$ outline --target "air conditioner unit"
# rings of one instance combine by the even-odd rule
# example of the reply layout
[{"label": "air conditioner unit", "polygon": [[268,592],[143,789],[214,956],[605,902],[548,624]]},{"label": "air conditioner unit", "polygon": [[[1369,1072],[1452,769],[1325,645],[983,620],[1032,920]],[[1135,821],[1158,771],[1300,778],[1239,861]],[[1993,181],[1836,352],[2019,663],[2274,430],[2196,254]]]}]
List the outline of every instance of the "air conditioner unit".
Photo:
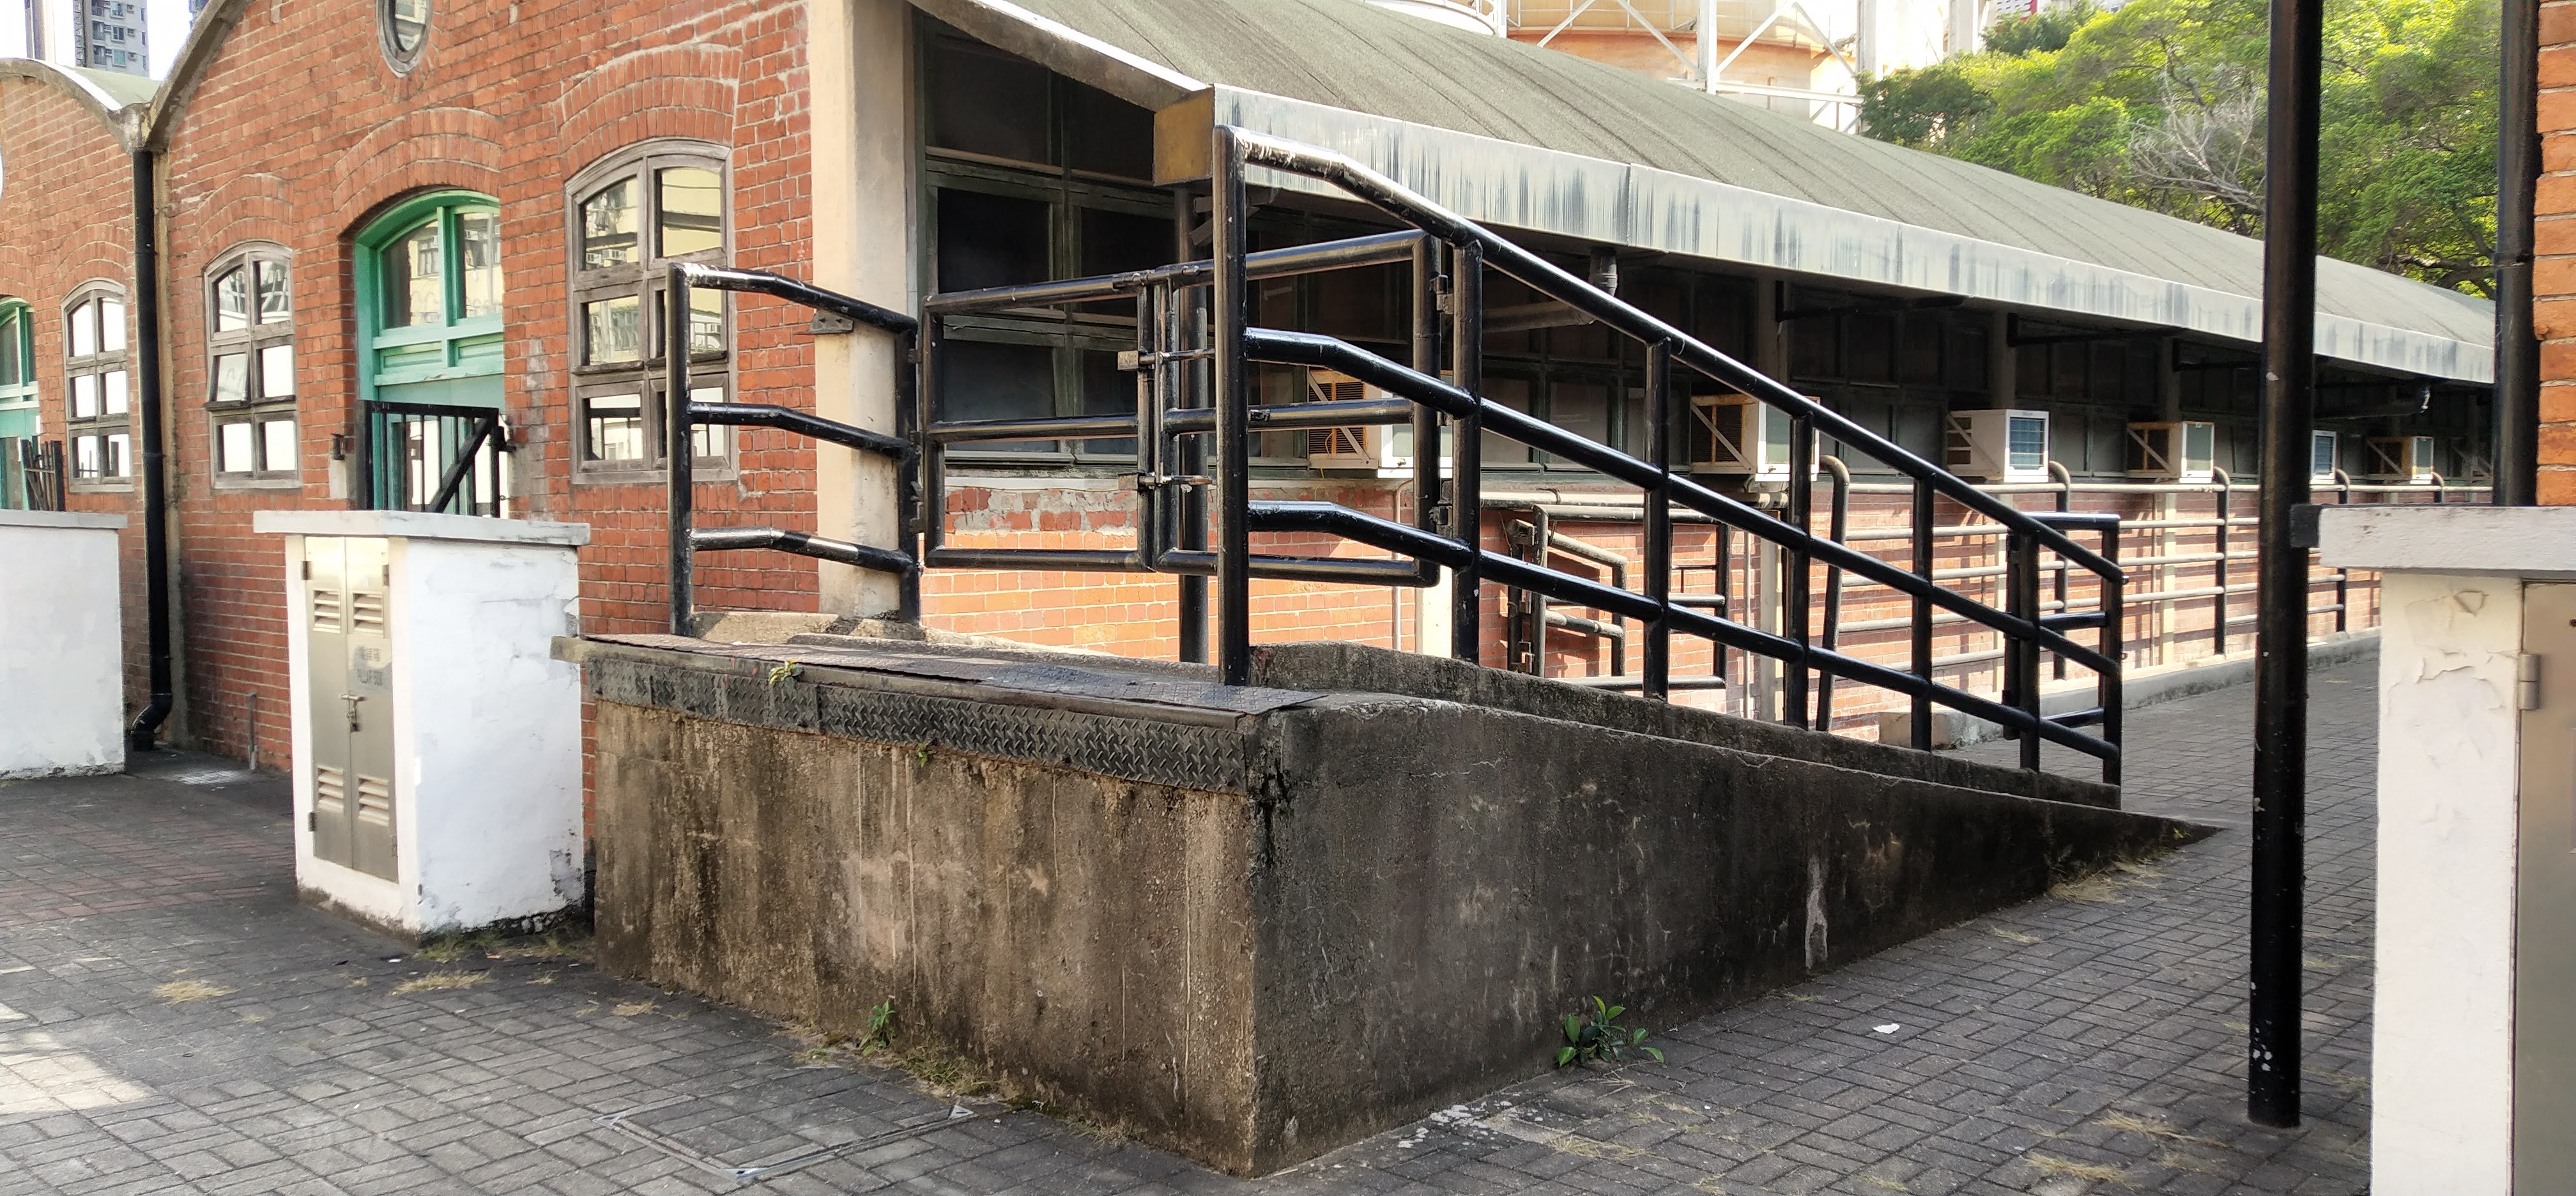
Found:
[{"label": "air conditioner unit", "polygon": [[2215,424],[2196,421],[2129,423],[2127,430],[2128,443],[2126,473],[2129,477],[2188,483],[2205,483],[2214,479]]},{"label": "air conditioner unit", "polygon": [[[1787,479],[1791,468],[1791,416],[1744,394],[1693,395],[1690,400],[1691,419],[1686,432],[1687,471],[1697,473],[1741,475],[1761,479]],[[1811,474],[1818,468],[1812,453],[1807,466]]]},{"label": "air conditioner unit", "polygon": [[2049,416],[2047,412],[1998,409],[1953,412],[1948,417],[1945,436],[1946,464],[1950,471],[1968,479],[2006,483],[2048,481],[2049,441]]},{"label": "air conditioner unit", "polygon": [[2311,431],[2311,484],[2333,484],[2336,470],[2341,469],[2340,437],[2333,431]]},{"label": "air conditioner unit", "polygon": [[2435,453],[2436,443],[2432,436],[2370,437],[2364,441],[2366,454],[2362,477],[2373,482],[2408,484],[2432,484],[2436,477]]},{"label": "air conditioner unit", "polygon": [[[1414,467],[1413,427],[1407,423],[1392,425],[1349,425],[1304,429],[1305,454],[1310,467],[1321,470],[1409,471]],[[1334,371],[1310,370],[1306,373],[1309,401],[1322,402],[1388,398],[1391,393]]]}]

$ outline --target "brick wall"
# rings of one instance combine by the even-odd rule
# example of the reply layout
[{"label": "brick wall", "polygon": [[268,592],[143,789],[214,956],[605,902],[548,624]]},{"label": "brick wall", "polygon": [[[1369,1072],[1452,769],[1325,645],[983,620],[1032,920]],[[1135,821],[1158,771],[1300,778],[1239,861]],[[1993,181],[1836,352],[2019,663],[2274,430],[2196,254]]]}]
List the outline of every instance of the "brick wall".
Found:
[{"label": "brick wall", "polygon": [[[354,239],[386,205],[426,188],[467,187],[499,200],[503,241],[506,411],[516,443],[517,515],[590,523],[594,541],[582,553],[585,626],[609,632],[656,629],[664,600],[661,487],[575,479],[579,427],[571,405],[567,235],[570,178],[603,157],[652,138],[690,138],[730,148],[735,265],[806,274],[810,232],[802,6],[749,0],[607,5],[551,0],[442,0],[416,67],[397,74],[381,54],[372,0],[320,0],[290,5],[247,4],[169,136],[164,168],[174,516],[179,528],[187,696],[194,742],[220,753],[284,763],[288,746],[282,546],[250,531],[253,512],[271,508],[349,508],[354,478],[334,498],[334,435],[355,441],[359,324],[352,286]],[[288,490],[214,488],[206,340],[208,266],[254,239],[292,250],[302,450],[301,485]],[[782,433],[742,434],[736,476],[702,486],[697,500],[714,520],[813,528],[813,449]],[[811,408],[811,349],[803,312],[760,297],[737,297],[732,356],[738,399]],[[709,558],[699,577],[708,606],[814,609],[815,570],[799,557],[748,553]]]},{"label": "brick wall", "polygon": [[2542,338],[2538,494],[2543,504],[2576,504],[2576,0],[2553,0],[2541,12],[2538,119],[2543,141],[2542,173],[2537,186],[2534,277],[2536,333]]},{"label": "brick wall", "polygon": [[[133,261],[132,180],[130,160],[116,132],[62,83],[14,74],[0,77],[0,163],[5,163],[5,178],[0,180],[0,297],[23,300],[32,307],[42,440],[64,441],[67,415],[64,303],[75,289],[88,282],[109,281],[131,294]],[[66,504],[72,510],[125,514],[132,521],[122,536],[122,576],[128,713],[139,710],[149,699],[145,632],[140,485],[74,492]]]}]

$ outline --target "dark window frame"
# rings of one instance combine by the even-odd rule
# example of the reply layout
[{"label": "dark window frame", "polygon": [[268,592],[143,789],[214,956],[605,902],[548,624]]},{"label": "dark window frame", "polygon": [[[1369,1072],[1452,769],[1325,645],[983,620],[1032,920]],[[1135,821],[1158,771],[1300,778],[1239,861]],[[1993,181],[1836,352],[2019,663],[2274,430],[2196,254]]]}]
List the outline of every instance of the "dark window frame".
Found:
[{"label": "dark window frame", "polygon": [[[77,287],[62,307],[65,433],[71,490],[78,492],[123,491],[132,489],[135,471],[132,410],[134,398],[130,365],[133,327],[125,286],[109,280],[92,280]],[[88,416],[79,415],[80,379],[94,379],[92,394],[95,408]],[[90,353],[77,353],[81,343],[75,326],[84,320],[91,323]],[[112,378],[124,389],[124,411],[109,411]],[[113,326],[118,334],[114,348],[109,347],[107,303],[117,306]],[[98,468],[85,470],[85,460],[97,460]]]},{"label": "dark window frame", "polygon": [[[729,149],[711,143],[680,139],[657,139],[625,147],[605,156],[575,176],[565,188],[567,356],[573,405],[570,418],[577,483],[633,484],[657,479],[665,469],[663,317],[668,266],[675,262],[728,265],[736,236]],[[695,167],[713,171],[718,179],[719,226],[717,247],[671,256],[662,256],[660,170]],[[623,180],[636,187],[634,261],[589,267],[585,250],[586,205]],[[692,291],[715,298],[720,342],[716,349],[690,351],[692,391],[703,402],[728,402],[736,387],[735,308],[727,291]],[[592,363],[587,306],[628,297],[638,300],[637,350],[633,360]],[[630,396],[638,403],[632,422],[642,455],[635,457],[597,456],[593,401]],[[724,427],[699,427],[694,467],[704,480],[722,480],[738,470],[734,439]]]},{"label": "dark window frame", "polygon": [[[273,243],[256,242],[239,245],[219,256],[203,275],[201,293],[205,312],[209,474],[218,489],[294,488],[302,485],[302,446],[297,372],[291,251]],[[250,453],[256,465],[250,470],[229,470],[224,439],[230,426],[252,427]],[[243,282],[244,326],[232,329],[222,328],[225,280],[236,276]],[[280,422],[291,425],[292,460],[281,469],[270,457],[269,425]],[[282,316],[271,319],[260,278],[271,271],[281,277],[285,302]],[[268,382],[268,354],[282,348],[287,355],[288,387],[282,394],[274,392]],[[230,356],[242,359],[242,396],[236,400],[223,398],[224,360]]]}]

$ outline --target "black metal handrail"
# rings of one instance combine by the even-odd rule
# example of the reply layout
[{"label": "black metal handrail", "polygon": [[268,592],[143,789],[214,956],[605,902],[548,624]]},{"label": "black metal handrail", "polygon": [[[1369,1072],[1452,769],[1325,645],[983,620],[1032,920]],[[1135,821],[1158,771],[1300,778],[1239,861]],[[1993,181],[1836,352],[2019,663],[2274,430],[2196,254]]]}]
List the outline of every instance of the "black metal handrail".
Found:
[{"label": "black metal handrail", "polygon": [[[761,526],[702,529],[694,526],[694,430],[698,425],[755,426],[785,431],[887,459],[896,464],[898,517],[903,541],[909,546],[919,521],[911,464],[915,453],[908,423],[912,406],[903,395],[914,375],[911,364],[919,321],[908,315],[773,273],[677,262],[668,268],[664,323],[666,383],[664,402],[670,575],[669,624],[672,635],[693,635],[696,552],[769,549],[894,575],[899,581],[899,617],[917,621],[920,609],[918,557],[907,551],[855,544],[800,531]],[[683,344],[691,317],[690,291],[698,287],[769,295],[895,335],[900,343],[895,379],[898,432],[889,435],[773,404],[697,403],[690,399],[690,353],[672,350]]]}]

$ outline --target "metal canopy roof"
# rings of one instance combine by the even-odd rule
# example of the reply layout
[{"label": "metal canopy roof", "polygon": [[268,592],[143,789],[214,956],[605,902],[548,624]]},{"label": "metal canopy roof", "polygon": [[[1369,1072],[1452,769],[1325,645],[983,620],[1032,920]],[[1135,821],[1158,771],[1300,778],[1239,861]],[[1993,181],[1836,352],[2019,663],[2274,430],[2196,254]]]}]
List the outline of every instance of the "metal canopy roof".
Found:
[{"label": "metal canopy roof", "polygon": [[[1477,221],[1692,256],[2180,329],[2246,342],[2259,340],[2260,242],[1971,164],[1851,135],[1554,51],[1448,28],[1350,0],[912,0],[917,7],[981,39],[1151,109],[1203,95],[1210,117],[1342,150]],[[2492,303],[2338,260],[2320,258],[2318,350],[2333,359],[2436,377],[2486,383],[2492,376]],[[1317,192],[1318,184],[1273,175],[1261,181]]]}]

